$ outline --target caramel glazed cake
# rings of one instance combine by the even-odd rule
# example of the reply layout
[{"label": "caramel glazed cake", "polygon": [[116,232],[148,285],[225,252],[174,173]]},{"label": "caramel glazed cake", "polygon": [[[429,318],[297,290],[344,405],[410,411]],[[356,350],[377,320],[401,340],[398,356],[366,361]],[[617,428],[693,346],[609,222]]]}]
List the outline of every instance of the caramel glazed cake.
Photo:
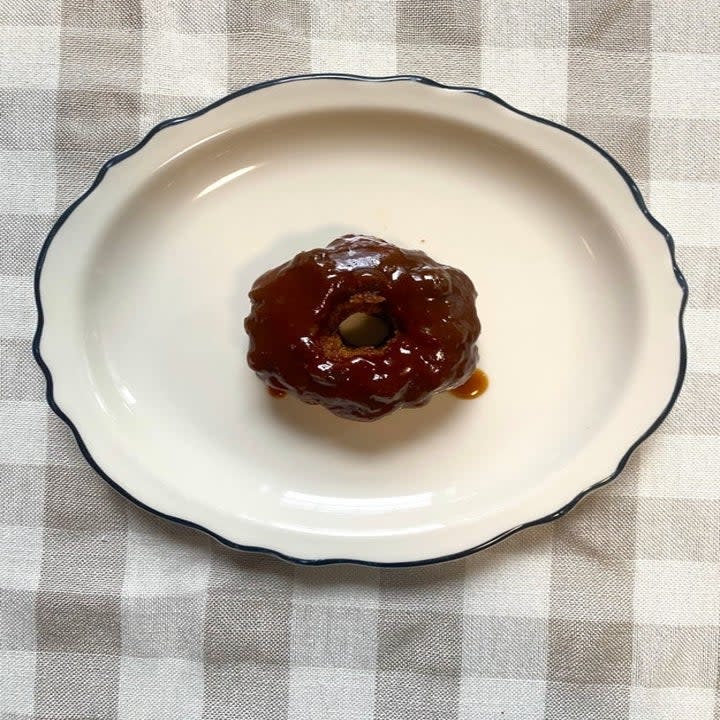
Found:
[{"label": "caramel glazed cake", "polygon": [[481,328],[475,306],[477,294],[472,281],[461,270],[435,262],[425,252],[401,249],[376,237],[364,235],[344,235],[323,248],[303,252],[257,279],[250,290],[251,310],[244,324],[250,340],[247,362],[274,395],[292,394],[307,403],[319,404],[342,418],[364,421],[374,420],[398,409],[423,406],[434,394],[462,386],[473,375],[479,358],[476,344]]}]

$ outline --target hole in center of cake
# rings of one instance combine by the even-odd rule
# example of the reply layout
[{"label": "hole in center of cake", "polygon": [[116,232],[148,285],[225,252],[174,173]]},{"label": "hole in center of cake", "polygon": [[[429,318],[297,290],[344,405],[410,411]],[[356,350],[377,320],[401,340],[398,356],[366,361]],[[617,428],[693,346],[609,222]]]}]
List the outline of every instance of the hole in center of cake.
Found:
[{"label": "hole in center of cake", "polygon": [[354,312],[339,324],[338,331],[340,337],[345,345],[351,347],[379,347],[386,343],[393,335],[393,326],[390,320],[385,315],[376,315],[363,312]]}]

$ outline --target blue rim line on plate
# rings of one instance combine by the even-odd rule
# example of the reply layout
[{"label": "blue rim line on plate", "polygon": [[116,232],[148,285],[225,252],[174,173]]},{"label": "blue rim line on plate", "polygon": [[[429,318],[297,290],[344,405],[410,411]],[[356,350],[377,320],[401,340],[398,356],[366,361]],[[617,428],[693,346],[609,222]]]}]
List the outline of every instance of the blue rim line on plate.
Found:
[{"label": "blue rim line on plate", "polygon": [[[82,454],[91,467],[113,488],[139,507],[159,517],[200,531],[231,548],[248,552],[263,553],[300,565],[309,566],[345,563],[374,567],[415,567],[459,559],[491,546],[524,529],[540,525],[562,517],[588,494],[613,480],[621,473],[635,449],[655,431],[667,417],[679,394],[684,380],[687,363],[687,352],[683,321],[683,316],[689,293],[687,282],[676,262],[674,241],[668,230],[650,213],[636,184],[620,163],[601,147],[580,133],[556,122],[539,117],[516,108],[492,93],[477,88],[445,85],[421,76],[405,75],[378,77],[330,73],[290,76],[266,81],[240,89],[191,114],[166,120],[156,125],[135,146],[112,157],[103,164],[90,187],[61,214],[47,236],[38,256],[34,277],[34,292],[38,318],[32,346],[33,354],[46,379],[46,398],[51,409],[71,430]],[[520,525],[474,547],[452,554],[423,560],[385,563],[345,558],[302,559],[272,549],[235,543],[194,522],[166,514],[143,503],[115,482],[94,460],[72,420],[63,412],[54,399],[52,373],[40,354],[40,344],[44,322],[44,316],[40,294],[40,279],[45,259],[52,240],[70,215],[98,186],[110,168],[143,148],[155,134],[166,128],[194,119],[227,102],[243,95],[277,85],[306,80],[334,80],[381,83],[408,81],[440,89],[476,95],[493,101],[516,114],[567,133],[585,143],[605,158],[619,174],[628,186],[639,208],[651,225],[657,229],[666,241],[675,277],[682,293],[678,322],[680,357],[677,380],[669,402],[659,416],[641,436],[633,442],[620,460],[614,472],[585,489],[566,505],[546,516]]]}]

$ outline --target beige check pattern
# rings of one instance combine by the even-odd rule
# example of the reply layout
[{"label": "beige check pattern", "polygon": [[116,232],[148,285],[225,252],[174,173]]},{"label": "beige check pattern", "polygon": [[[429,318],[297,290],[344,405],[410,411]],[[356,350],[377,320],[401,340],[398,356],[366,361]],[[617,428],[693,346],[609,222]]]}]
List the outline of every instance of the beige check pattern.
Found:
[{"label": "beige check pattern", "polygon": [[[13,719],[404,720],[703,720],[720,719],[720,171],[720,8],[715,0],[277,0],[0,0],[0,718]],[[147,516],[116,494],[86,466],[68,431],[46,408],[42,378],[29,353],[35,320],[31,279],[37,251],[57,214],[89,184],[102,160],[135,143],[156,121],[189,112],[249,82],[318,70],[370,74],[416,73],[447,82],[481,86],[528,111],[566,123],[605,145],[635,176],[653,211],[673,232],[692,293],[686,316],[690,361],[685,389],[667,422],[634,456],[623,475],[557,523],[527,531],[478,555],[440,567],[390,571],[349,567],[301,568],[263,557],[231,552],[199,534]]]}]

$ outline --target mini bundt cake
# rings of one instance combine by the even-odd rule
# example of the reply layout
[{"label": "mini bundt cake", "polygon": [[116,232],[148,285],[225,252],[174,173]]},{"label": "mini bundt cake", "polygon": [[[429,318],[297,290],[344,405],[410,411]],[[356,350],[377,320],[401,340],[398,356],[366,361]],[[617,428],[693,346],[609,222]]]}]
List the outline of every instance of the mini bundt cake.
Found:
[{"label": "mini bundt cake", "polygon": [[475,306],[477,293],[470,279],[461,270],[437,263],[421,251],[404,250],[373,236],[347,235],[333,241],[327,247],[299,253],[293,259],[259,277],[250,291],[251,311],[244,324],[250,339],[247,363],[275,394],[287,392],[310,404],[320,404],[340,417],[364,421],[373,420],[400,408],[418,407],[427,403],[435,393],[459,387],[474,373],[478,358],[476,342],[481,330]]}]

